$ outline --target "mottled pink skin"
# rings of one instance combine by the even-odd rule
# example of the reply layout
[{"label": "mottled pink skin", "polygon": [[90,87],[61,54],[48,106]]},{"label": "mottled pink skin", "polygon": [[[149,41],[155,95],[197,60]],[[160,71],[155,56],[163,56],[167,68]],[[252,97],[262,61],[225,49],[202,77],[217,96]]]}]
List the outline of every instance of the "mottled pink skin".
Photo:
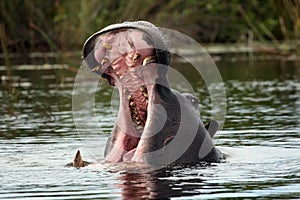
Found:
[{"label": "mottled pink skin", "polygon": [[[111,66],[114,70],[115,74],[119,77],[121,77],[126,73],[136,67],[141,65],[145,57],[153,55],[154,51],[153,46],[150,46],[143,38],[144,32],[134,29],[128,29],[124,30],[120,29],[120,30],[109,32],[98,37],[94,52],[95,57],[98,63],[102,63],[103,59],[108,59],[108,63],[104,64],[101,71],[106,72],[108,66]],[[106,43],[111,45],[111,49],[106,49],[102,46]],[[133,58],[135,54],[139,54],[141,56],[133,62]]]}]

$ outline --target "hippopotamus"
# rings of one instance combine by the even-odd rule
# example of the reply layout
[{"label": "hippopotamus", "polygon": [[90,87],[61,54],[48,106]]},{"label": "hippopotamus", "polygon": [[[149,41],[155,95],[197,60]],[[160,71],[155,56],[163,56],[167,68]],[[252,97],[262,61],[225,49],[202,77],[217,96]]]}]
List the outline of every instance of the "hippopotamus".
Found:
[{"label": "hippopotamus", "polygon": [[[106,162],[112,163],[127,162],[135,162],[152,165],[189,164],[195,164],[201,162],[219,162],[225,157],[213,144],[212,139],[218,128],[218,123],[212,120],[205,126],[201,119],[198,100],[193,94],[179,92],[170,88],[168,79],[166,74],[171,62],[171,55],[168,42],[159,28],[149,22],[143,21],[131,21],[110,25],[95,33],[88,38],[83,47],[83,63],[95,73],[107,80],[110,85],[117,88],[120,96],[120,103],[118,115],[111,135],[108,139],[104,154]],[[73,165],[78,166],[75,161],[79,160],[80,166],[84,166],[79,152],[76,157]]]}]

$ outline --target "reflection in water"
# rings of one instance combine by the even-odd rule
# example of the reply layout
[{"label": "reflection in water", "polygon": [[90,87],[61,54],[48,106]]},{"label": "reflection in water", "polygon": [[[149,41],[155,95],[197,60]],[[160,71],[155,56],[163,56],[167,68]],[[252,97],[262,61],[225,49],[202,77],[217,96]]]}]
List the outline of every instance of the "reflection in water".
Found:
[{"label": "reflection in water", "polygon": [[299,189],[300,169],[296,167],[300,161],[298,150],[273,147],[260,147],[258,146],[245,148],[238,146],[234,148],[225,148],[225,151],[232,156],[226,162],[218,164],[213,164],[209,166],[197,165],[199,166],[174,166],[157,171],[145,172],[146,171],[134,172],[131,170],[117,174],[119,182],[117,185],[121,190],[122,199],[169,199],[177,197],[183,199],[200,199],[205,198],[214,199],[222,197],[229,198],[245,198],[266,197],[270,196],[279,198],[297,196]]},{"label": "reflection in water", "polygon": [[121,182],[118,186],[123,189],[121,193],[123,199],[168,199],[173,197],[177,197],[192,196],[200,193],[196,191],[202,188],[201,183],[202,182],[201,175],[197,175],[200,177],[194,177],[192,180],[187,177],[184,177],[188,179],[174,178],[172,179],[173,174],[172,170],[180,171],[180,168],[184,169],[184,167],[173,167],[168,169],[161,169],[156,171],[152,171],[148,172],[144,171],[139,173],[135,172],[124,172],[120,174],[119,178]]},{"label": "reflection in water", "polygon": [[[288,198],[298,198],[300,194],[300,156],[299,151],[300,145],[300,125],[299,121],[300,111],[300,70],[299,63],[270,61],[261,61],[257,62],[220,62],[216,63],[220,70],[226,86],[228,108],[224,130],[217,133],[214,141],[221,150],[230,155],[226,162],[207,166],[177,166],[154,171],[120,169],[112,172],[112,167],[103,165],[78,169],[63,167],[71,161],[75,152],[80,149],[86,161],[97,162],[102,154],[106,139],[114,124],[110,103],[112,90],[104,84],[100,85],[96,96],[97,124],[90,123],[87,135],[78,135],[75,128],[72,115],[72,90],[75,75],[67,71],[47,70],[13,70],[13,75],[26,84],[20,85],[25,89],[15,90],[21,92],[17,99],[10,98],[1,86],[0,95],[0,199],[109,199],[167,199],[174,198],[178,199],[257,198],[277,199]],[[211,108],[208,92],[201,77],[188,64],[179,63],[173,67],[184,75],[194,88],[200,100],[200,110],[202,117],[205,122],[210,119]],[[184,86],[179,83],[172,83],[174,88],[184,92]],[[95,144],[86,142],[92,140],[97,144],[99,149],[91,153],[90,149]],[[13,109],[13,114],[8,113],[8,106]],[[4,71],[0,71],[0,76],[4,75]],[[99,135],[99,126],[103,131]],[[57,79],[57,74],[64,75]]]},{"label": "reflection in water", "polygon": [[121,194],[123,199],[148,199],[169,198],[172,192],[170,184],[170,181],[166,180],[160,180],[157,178],[161,178],[165,177],[158,174],[160,172],[138,173],[133,173],[124,172],[124,173],[120,175],[120,177],[121,183],[117,186],[123,189],[122,190]]}]

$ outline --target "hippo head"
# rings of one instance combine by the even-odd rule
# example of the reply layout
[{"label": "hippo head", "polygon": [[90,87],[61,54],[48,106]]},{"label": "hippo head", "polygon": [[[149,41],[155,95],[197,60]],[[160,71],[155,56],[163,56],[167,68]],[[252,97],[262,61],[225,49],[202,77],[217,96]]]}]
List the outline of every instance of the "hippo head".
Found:
[{"label": "hippo head", "polygon": [[[193,157],[198,157],[199,151],[198,142],[201,143],[208,134],[202,123],[199,116],[198,105],[192,105],[197,101],[191,101],[190,95],[182,95],[170,89],[166,74],[171,58],[168,44],[161,31],[151,23],[143,21],[137,21],[110,25],[89,37],[85,43],[83,49],[83,56],[85,64],[94,72],[107,79],[110,85],[117,87],[120,97],[120,105],[117,118],[112,135],[108,141],[105,152],[106,161],[111,162],[134,161],[134,162],[153,163],[154,158],[150,156],[143,156],[148,153],[163,149],[175,136],[180,128],[183,133],[189,133],[194,131],[196,134],[200,135],[193,148],[189,151],[180,147],[180,143],[174,146],[186,152],[186,160],[199,161]],[[167,151],[163,151],[153,157],[161,157],[161,161],[165,159],[167,155]],[[184,121],[183,126],[180,124],[182,116]],[[213,149],[213,145],[209,141],[210,149]]]},{"label": "hippo head", "polygon": [[[121,103],[117,120],[113,132],[111,144],[108,144],[106,150],[107,160],[112,161],[121,161],[129,159],[129,152],[135,150],[145,127],[150,114],[151,106],[154,102],[155,97],[154,86],[158,83],[168,89],[168,82],[166,76],[167,69],[170,63],[171,56],[168,50],[168,45],[163,35],[159,29],[151,23],[144,21],[138,21],[136,22],[125,22],[108,26],[88,38],[83,47],[83,57],[88,67],[94,72],[108,80],[109,84],[118,88],[120,96]],[[117,153],[111,150],[116,143],[119,149]]]}]

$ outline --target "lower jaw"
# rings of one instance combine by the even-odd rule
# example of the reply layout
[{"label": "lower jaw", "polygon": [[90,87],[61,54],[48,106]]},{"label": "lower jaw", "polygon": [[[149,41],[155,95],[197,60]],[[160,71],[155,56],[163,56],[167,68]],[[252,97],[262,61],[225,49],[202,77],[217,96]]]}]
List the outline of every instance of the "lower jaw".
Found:
[{"label": "lower jaw", "polygon": [[[151,118],[152,112],[149,112],[153,104],[153,90],[154,84],[149,85],[145,86],[147,87],[148,95],[147,114],[146,121],[145,119],[145,124],[142,125],[144,126],[140,126],[131,120],[131,117],[130,112],[124,113],[126,114],[122,115],[127,117],[127,123],[123,125],[127,126],[126,130],[132,130],[130,131],[125,133],[127,139],[132,140],[137,140],[137,138],[139,138],[137,144],[138,145],[126,145],[127,142],[124,141],[124,150],[123,155],[120,161],[118,162],[128,162],[132,161],[132,158],[135,157],[136,153],[143,151],[141,148],[144,148],[139,145],[139,144],[140,138],[144,136],[142,135],[149,125],[148,124]],[[124,111],[128,110],[127,109],[126,106],[129,102],[125,95],[122,98],[121,96],[121,100],[125,102],[122,103],[123,108],[119,108]],[[124,93],[125,92],[121,93],[124,94]]]}]

